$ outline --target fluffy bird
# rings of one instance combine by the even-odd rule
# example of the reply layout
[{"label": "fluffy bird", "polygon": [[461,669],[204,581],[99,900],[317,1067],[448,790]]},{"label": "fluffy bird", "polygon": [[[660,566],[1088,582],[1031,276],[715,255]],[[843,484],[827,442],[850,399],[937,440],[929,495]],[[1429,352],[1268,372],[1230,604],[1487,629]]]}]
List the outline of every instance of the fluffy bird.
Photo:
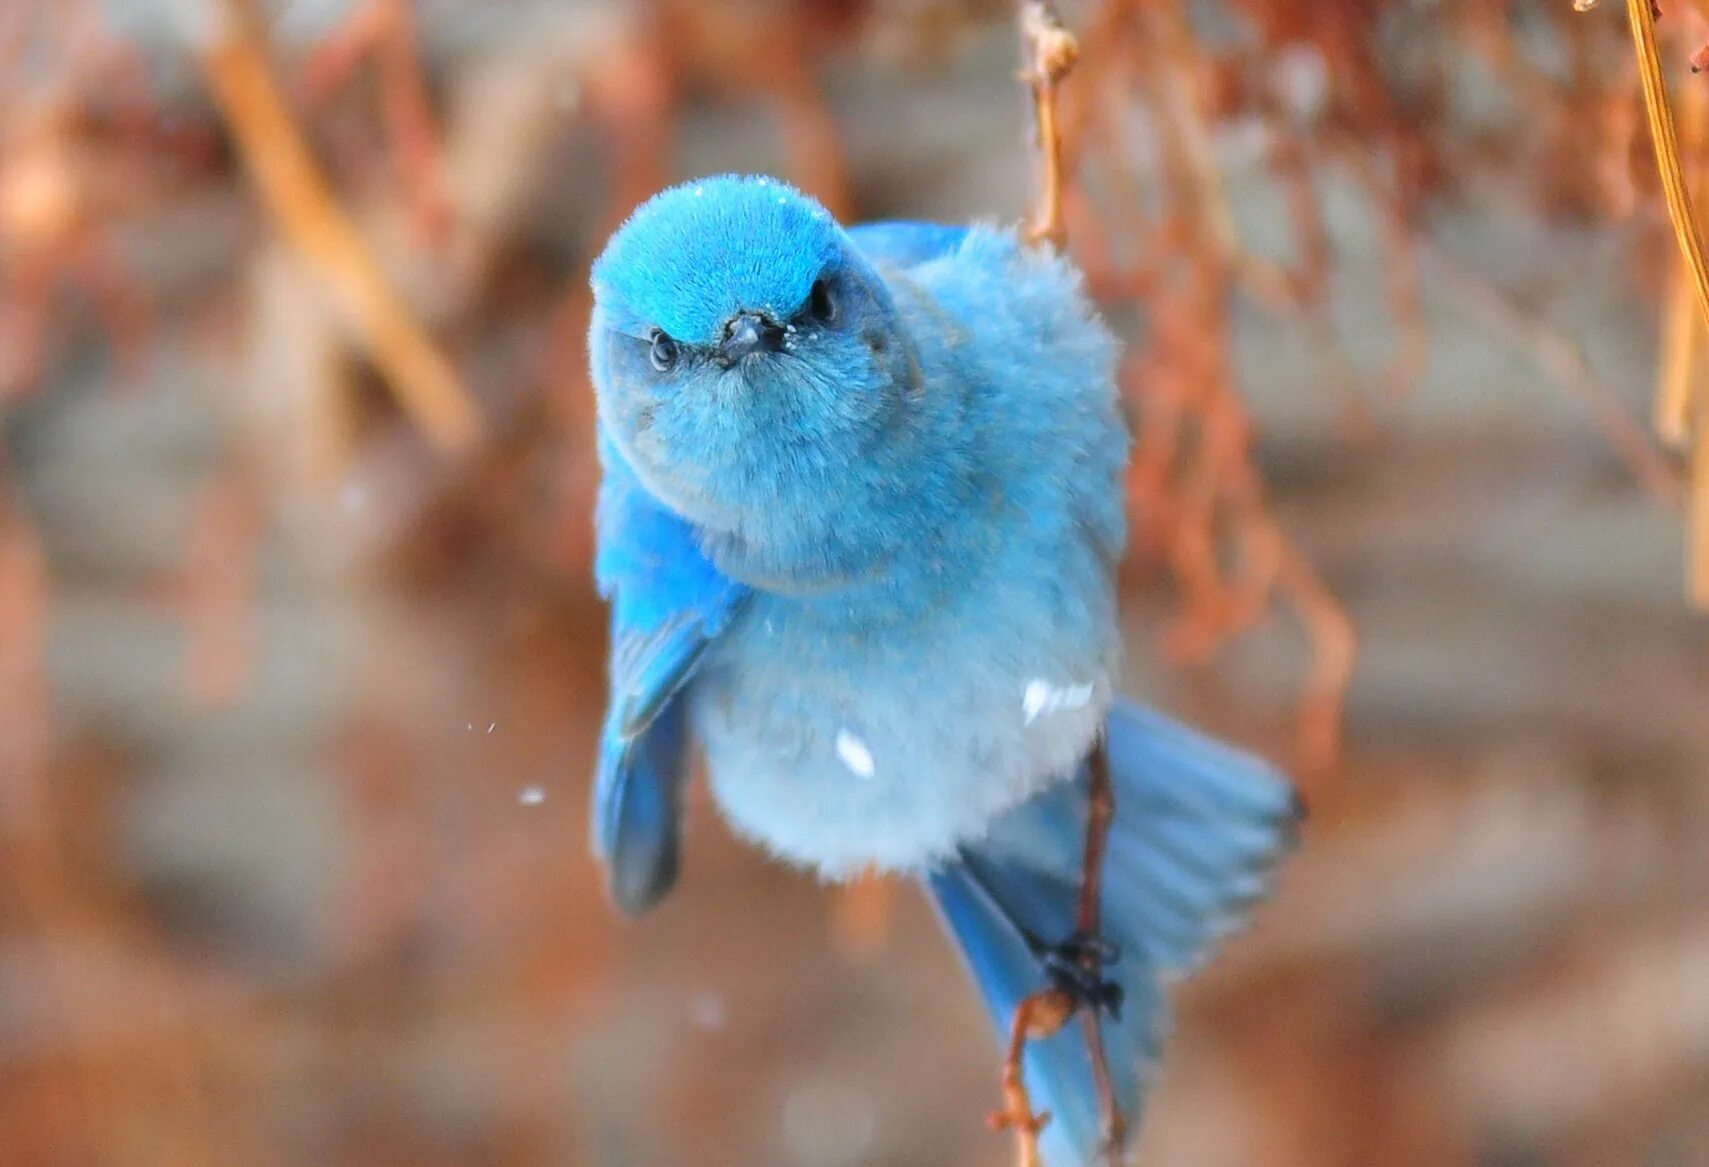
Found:
[{"label": "fluffy bird", "polygon": [[[1119,482],[1130,448],[1113,381],[1116,348],[1066,259],[996,227],[881,223],[845,229],[809,197],[774,179],[725,176],[665,190],[636,211],[595,262],[589,350],[599,416],[598,586],[611,603],[610,698],[595,782],[591,840],[619,909],[638,915],[668,891],[677,876],[687,746],[699,744],[716,802],[736,833],[833,881],[870,868],[912,874],[926,886],[1000,1030],[1027,995],[1054,986],[1097,1017],[1119,1103],[1133,1119],[1165,1025],[1164,983],[1201,962],[1212,942],[1241,924],[1292,840],[1299,809],[1290,783],[1263,763],[1116,695],[1119,647],[1114,577],[1127,532]],[[1100,1134],[1092,1064],[1077,1026],[1029,1045],[1023,1071],[1035,1105],[1051,1114],[1040,1145],[1050,1167],[1091,1163]],[[1104,749],[1116,808],[1104,861],[1101,936],[1074,935],[1094,749]]]}]

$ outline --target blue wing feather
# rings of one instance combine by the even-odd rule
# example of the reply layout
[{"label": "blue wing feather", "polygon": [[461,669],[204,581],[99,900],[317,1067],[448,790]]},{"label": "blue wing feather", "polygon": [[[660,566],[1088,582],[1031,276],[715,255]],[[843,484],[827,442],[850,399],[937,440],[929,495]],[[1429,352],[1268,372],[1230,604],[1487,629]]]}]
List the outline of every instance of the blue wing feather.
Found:
[{"label": "blue wing feather", "polygon": [[612,898],[626,914],[636,915],[659,900],[676,880],[680,842],[680,812],[685,741],[683,703],[672,700],[642,735],[628,740],[609,730],[604,734],[595,782],[593,830],[596,848],[606,866]]},{"label": "blue wing feather", "polygon": [[749,590],[721,575],[705,557],[689,524],[654,500],[602,430],[599,445],[604,472],[597,511],[598,545],[594,571],[600,592],[611,602],[610,697],[594,784],[592,826],[594,850],[607,868],[613,898],[623,911],[634,915],[653,905],[670,887],[676,876],[686,732],[679,696],[709,644],[729,625],[747,599]]}]

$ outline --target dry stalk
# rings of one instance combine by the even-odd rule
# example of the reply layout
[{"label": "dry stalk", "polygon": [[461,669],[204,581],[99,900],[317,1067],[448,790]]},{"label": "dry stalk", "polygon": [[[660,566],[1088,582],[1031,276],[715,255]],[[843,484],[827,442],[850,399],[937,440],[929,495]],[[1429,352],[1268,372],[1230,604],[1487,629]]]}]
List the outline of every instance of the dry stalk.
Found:
[{"label": "dry stalk", "polygon": [[[1701,320],[1709,326],[1709,265],[1706,265],[1681,156],[1679,139],[1662,72],[1655,28],[1656,13],[1651,0],[1628,0],[1628,16],[1637,56],[1642,93],[1666,205]],[[1704,474],[1703,436],[1695,433],[1691,494],[1691,520],[1688,527],[1688,590],[1695,604],[1709,609],[1709,516],[1709,475]],[[1662,378],[1656,405],[1657,428],[1663,439],[1676,441],[1704,428],[1701,418],[1693,416],[1693,400],[1690,391],[1689,351],[1686,368],[1672,379]]]},{"label": "dry stalk", "polygon": [[[1110,776],[1106,743],[1100,740],[1094,747],[1088,763],[1090,773],[1088,813],[1076,927],[1080,937],[1100,936],[1102,877],[1108,834],[1116,809],[1113,787]],[[1081,1023],[1093,1074],[1100,1115],[1099,1156],[1114,1164],[1126,1140],[1127,1123],[1114,1091],[1100,1025],[1100,1009],[1094,1005],[1081,1008]],[[1096,956],[1087,955],[1084,966],[1090,974],[1100,972]]]},{"label": "dry stalk", "polygon": [[1065,29],[1051,7],[1042,0],[1027,0],[1020,9],[1020,26],[1027,63],[1021,75],[1031,88],[1043,174],[1040,200],[1025,231],[1029,242],[1044,243],[1060,249],[1067,239],[1063,213],[1063,155],[1058,96],[1059,86],[1078,60],[1079,50],[1077,39]]},{"label": "dry stalk", "polygon": [[447,197],[441,145],[433,117],[427,81],[410,0],[367,0],[353,7],[343,21],[314,51],[304,68],[305,87],[314,98],[323,99],[348,81],[365,58],[372,62],[382,112],[421,242],[437,247],[446,243],[452,224],[452,206]]},{"label": "dry stalk", "polygon": [[996,1130],[1011,1129],[1016,1135],[1017,1167],[1042,1167],[1037,1137],[1050,1120],[1049,1113],[1035,1113],[1024,1081],[1023,1060],[1027,1041],[1049,1037],[1057,1033],[1073,1014],[1075,1006],[1071,997],[1052,987],[1025,998],[1016,1009],[1003,1065],[1002,1084],[1005,1108],[988,1116],[991,1126]]},{"label": "dry stalk", "polygon": [[212,96],[231,129],[246,166],[267,205],[289,239],[328,288],[347,328],[380,370],[402,408],[437,446],[448,453],[467,450],[478,440],[483,426],[475,404],[449,361],[406,306],[334,196],[282,94],[246,0],[225,0],[228,19],[220,21],[220,33],[204,52],[201,66]]},{"label": "dry stalk", "polygon": [[[1125,1139],[1126,1122],[1115,1095],[1100,1026],[1100,1006],[1078,1001],[1058,987],[1049,987],[1024,999],[1016,1009],[1002,1071],[1004,1109],[990,1116],[993,1127],[1015,1131],[1018,1167],[1039,1167],[1038,1135],[1050,1116],[1035,1113],[1024,1080],[1023,1060],[1027,1041],[1056,1034],[1076,1012],[1080,1013],[1100,1111],[1100,1158],[1113,1163]],[[1058,121],[1058,86],[1078,58],[1077,44],[1046,4],[1031,0],[1021,7],[1020,23],[1029,65],[1022,74],[1031,87],[1044,165],[1044,186],[1041,202],[1028,229],[1028,240],[1061,249],[1066,241],[1063,206],[1062,138]],[[1096,743],[1088,763],[1090,772],[1088,816],[1075,925],[1077,935],[1090,938],[1099,935],[1102,877],[1108,831],[1116,809],[1104,742]],[[1084,958],[1087,972],[1098,973],[1098,957],[1090,948]]]}]

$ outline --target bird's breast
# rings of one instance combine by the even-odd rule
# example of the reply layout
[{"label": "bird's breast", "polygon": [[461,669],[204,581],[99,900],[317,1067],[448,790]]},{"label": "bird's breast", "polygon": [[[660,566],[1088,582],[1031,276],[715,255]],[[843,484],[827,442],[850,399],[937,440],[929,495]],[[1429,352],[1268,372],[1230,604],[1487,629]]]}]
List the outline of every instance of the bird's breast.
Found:
[{"label": "bird's breast", "polygon": [[706,753],[714,793],[734,828],[784,857],[840,877],[866,868],[918,869],[983,833],[986,822],[1075,766],[1093,741],[1112,696],[1117,657],[1113,589],[1096,555],[1065,553],[1052,570],[1030,573],[1008,569],[999,560],[953,587],[907,596],[875,593],[841,602],[762,594],[707,660],[690,693],[695,726]]}]

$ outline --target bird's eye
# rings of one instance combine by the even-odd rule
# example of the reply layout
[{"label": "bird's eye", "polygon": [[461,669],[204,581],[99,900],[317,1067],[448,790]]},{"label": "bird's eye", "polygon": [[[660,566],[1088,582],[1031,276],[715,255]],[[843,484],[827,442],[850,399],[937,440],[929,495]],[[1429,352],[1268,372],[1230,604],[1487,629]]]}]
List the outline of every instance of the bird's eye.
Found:
[{"label": "bird's eye", "polygon": [[676,363],[679,356],[677,342],[661,331],[654,329],[650,351],[651,364],[660,373],[668,372]]},{"label": "bird's eye", "polygon": [[838,313],[838,303],[829,280],[821,278],[814,283],[811,289],[808,303],[809,311],[816,320],[828,324],[834,322]]}]

